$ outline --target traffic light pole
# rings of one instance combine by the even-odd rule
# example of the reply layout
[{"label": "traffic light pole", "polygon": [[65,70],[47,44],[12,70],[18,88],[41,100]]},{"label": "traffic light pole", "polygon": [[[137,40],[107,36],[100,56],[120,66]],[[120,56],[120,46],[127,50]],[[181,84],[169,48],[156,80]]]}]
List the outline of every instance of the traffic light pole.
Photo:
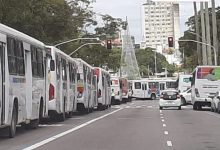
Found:
[{"label": "traffic light pole", "polygon": [[215,47],[209,44],[198,41],[194,40],[176,40],[179,42],[192,42],[199,43],[204,45],[209,46],[213,49],[214,53],[214,65],[217,66],[217,53]]},{"label": "traffic light pole", "polygon": [[68,55],[70,56],[77,52],[78,50],[87,45],[101,45],[101,43],[86,43],[82,45]]},{"label": "traffic light pole", "polygon": [[95,40],[99,41],[99,38],[75,38],[77,39],[73,39],[63,42],[59,43],[53,46],[56,46],[54,47],[60,46],[64,44],[65,44],[76,41],[81,40]]}]

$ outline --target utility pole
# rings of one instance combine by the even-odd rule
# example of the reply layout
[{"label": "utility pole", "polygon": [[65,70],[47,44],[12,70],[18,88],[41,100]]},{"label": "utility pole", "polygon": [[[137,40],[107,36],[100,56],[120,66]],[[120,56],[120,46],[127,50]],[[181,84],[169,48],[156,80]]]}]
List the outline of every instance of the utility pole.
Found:
[{"label": "utility pole", "polygon": [[[196,39],[198,41],[200,41],[200,37],[197,35],[201,34],[199,33],[200,29],[199,28],[199,24],[198,17],[197,6],[196,2],[193,2],[194,6],[195,21],[196,31],[196,36],[197,34]],[[201,62],[202,58],[201,46],[198,42],[197,44],[197,49],[198,63],[200,65],[202,64],[202,60]]]},{"label": "utility pole", "polygon": [[215,47],[217,55],[217,59],[219,55],[218,47],[217,32],[217,26],[216,19],[215,4],[215,0],[212,0],[212,22],[213,36],[213,46]]},{"label": "utility pole", "polygon": [[[205,2],[205,14],[206,28],[206,36],[207,44],[211,45],[210,32],[210,28],[209,17],[208,6],[208,2]],[[213,63],[212,62],[212,58],[211,47],[209,46],[207,46],[207,51],[208,65],[212,65]]]},{"label": "utility pole", "polygon": [[[205,26],[204,15],[204,11],[203,2],[200,2],[200,11],[201,15],[200,13],[201,17],[201,21],[202,33],[202,43],[206,43],[205,30]],[[207,56],[206,45],[202,45],[202,54],[203,62],[202,60],[203,64],[203,65],[207,65]]]}]

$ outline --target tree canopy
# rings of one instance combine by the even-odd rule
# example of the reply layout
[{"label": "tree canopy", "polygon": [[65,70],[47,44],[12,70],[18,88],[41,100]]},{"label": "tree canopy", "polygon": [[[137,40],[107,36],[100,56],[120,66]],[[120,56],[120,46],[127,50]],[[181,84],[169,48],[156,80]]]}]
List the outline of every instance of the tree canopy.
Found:
[{"label": "tree canopy", "polygon": [[[182,55],[184,51],[183,67],[186,69],[191,70],[198,65],[198,57],[201,57],[201,53],[197,54],[197,44],[192,42],[179,42],[181,54],[182,52]],[[187,27],[188,25],[188,30],[184,32],[184,36],[179,39],[196,40],[196,35],[195,35],[189,32],[195,32],[195,16],[191,16],[186,23]],[[218,31],[217,35],[220,35],[220,7],[218,7],[217,6],[216,11],[217,27]],[[210,25],[211,41],[212,39],[212,16],[211,18],[212,12],[210,7],[209,12]],[[200,38],[201,36],[201,19],[200,15],[199,15],[198,16],[199,20]],[[218,36],[218,40],[220,43],[220,36]],[[213,43],[213,41],[210,42]],[[200,14],[200,11],[199,13]]]}]

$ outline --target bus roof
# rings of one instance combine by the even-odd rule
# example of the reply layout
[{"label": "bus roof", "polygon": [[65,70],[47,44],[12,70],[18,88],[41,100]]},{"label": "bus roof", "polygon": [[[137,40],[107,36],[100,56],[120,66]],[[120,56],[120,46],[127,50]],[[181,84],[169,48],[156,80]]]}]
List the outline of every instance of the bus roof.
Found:
[{"label": "bus roof", "polygon": [[67,59],[72,61],[76,63],[76,60],[65,53],[61,50],[54,46],[46,46],[46,48],[49,48],[53,49],[58,53],[62,55],[67,58]]},{"label": "bus roof", "polygon": [[93,69],[93,67],[89,64],[80,58],[74,58],[77,62],[82,63],[86,65],[90,68]]},{"label": "bus roof", "polygon": [[15,38],[18,38],[25,42],[30,43],[28,44],[32,44],[39,47],[43,48],[45,47],[44,43],[43,43],[40,41],[21,32],[9,27],[5,25],[0,23],[0,33],[5,34],[11,36]]}]

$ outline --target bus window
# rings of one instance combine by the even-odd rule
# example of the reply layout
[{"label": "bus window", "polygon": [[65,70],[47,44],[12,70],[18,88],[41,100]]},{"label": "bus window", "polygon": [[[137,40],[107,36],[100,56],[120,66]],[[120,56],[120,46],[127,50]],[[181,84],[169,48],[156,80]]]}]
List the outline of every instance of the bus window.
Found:
[{"label": "bus window", "polygon": [[139,82],[135,82],[135,89],[141,89],[141,83]]}]

